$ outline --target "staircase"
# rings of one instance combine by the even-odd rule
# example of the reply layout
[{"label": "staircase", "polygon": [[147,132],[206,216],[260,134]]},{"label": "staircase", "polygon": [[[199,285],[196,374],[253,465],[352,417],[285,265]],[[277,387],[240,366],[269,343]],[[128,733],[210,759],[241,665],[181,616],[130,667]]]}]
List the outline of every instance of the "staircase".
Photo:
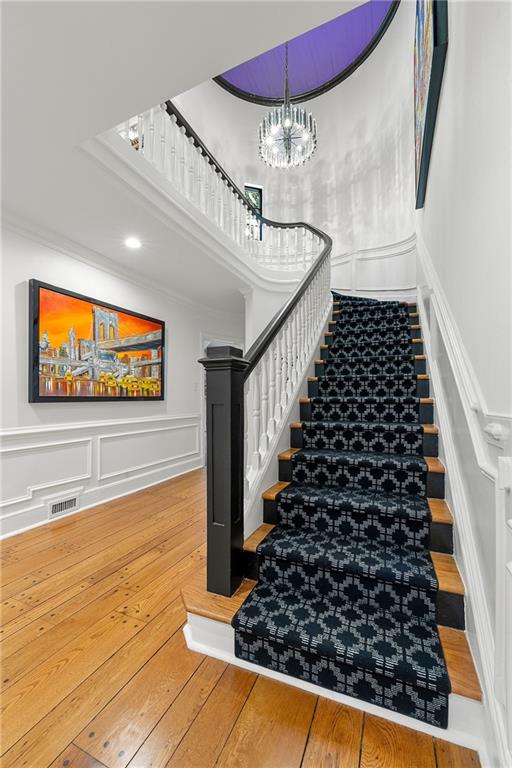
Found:
[{"label": "staircase", "polygon": [[452,688],[444,655],[454,629],[464,629],[464,589],[452,555],[452,518],[444,500],[444,468],[438,457],[438,431],[433,423],[433,406],[415,305],[389,301],[383,302],[334,294],[332,318],[313,377],[308,380],[309,397],[300,401],[300,422],[291,423],[291,448],[279,455],[279,482],[263,494],[265,524],[251,536],[245,547],[257,582],[231,620],[235,633],[235,654],[238,658],[443,728],[448,726],[448,698]]}]

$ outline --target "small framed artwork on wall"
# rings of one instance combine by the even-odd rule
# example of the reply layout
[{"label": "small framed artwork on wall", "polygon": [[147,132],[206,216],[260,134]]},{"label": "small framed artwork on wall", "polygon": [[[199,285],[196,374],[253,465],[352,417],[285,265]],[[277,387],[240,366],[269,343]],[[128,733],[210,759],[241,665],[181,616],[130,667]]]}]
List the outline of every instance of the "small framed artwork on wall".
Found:
[{"label": "small framed artwork on wall", "polygon": [[424,204],[431,153],[448,42],[448,17],[447,0],[416,0],[416,15],[414,65],[415,144],[416,196],[416,209],[422,208]]},{"label": "small framed artwork on wall", "polygon": [[52,402],[115,401],[151,401],[164,399],[165,358],[165,322],[114,305],[35,280],[29,281],[29,401],[35,403]]}]

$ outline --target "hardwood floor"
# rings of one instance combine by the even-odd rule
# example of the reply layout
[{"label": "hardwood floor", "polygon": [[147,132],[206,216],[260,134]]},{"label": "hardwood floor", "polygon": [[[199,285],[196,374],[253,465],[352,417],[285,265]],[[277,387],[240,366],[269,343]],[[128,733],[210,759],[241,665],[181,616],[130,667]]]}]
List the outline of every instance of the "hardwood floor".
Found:
[{"label": "hardwood floor", "polygon": [[205,563],[204,507],[205,480],[203,471],[195,472],[5,540],[2,546],[2,626],[0,630],[3,768],[208,768],[212,766],[251,768],[475,768],[480,764],[475,753],[187,650],[181,628],[186,618],[179,590]]}]

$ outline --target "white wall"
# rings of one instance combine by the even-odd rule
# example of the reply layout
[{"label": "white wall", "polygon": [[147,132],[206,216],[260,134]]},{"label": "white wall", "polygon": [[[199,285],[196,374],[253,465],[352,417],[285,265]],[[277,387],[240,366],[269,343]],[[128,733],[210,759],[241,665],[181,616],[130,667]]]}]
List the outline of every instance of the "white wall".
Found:
[{"label": "white wall", "polygon": [[[239,184],[250,181],[264,187],[264,215],[278,220],[307,221],[326,231],[334,240],[333,285],[337,287],[401,288],[415,285],[415,260],[413,251],[404,252],[403,244],[414,232],[413,103],[412,96],[413,80],[414,3],[403,2],[381,42],[359,69],[341,84],[324,95],[306,103],[306,108],[312,110],[318,121],[318,149],[312,160],[301,169],[284,171],[269,169],[259,159],[257,145],[257,127],[267,108],[240,100],[209,81],[175,98],[176,103],[215,155]],[[366,259],[373,255],[378,259],[369,269],[361,263],[354,283],[352,267],[346,268],[339,259],[362,252]],[[382,247],[400,243],[395,259]],[[387,259],[377,266],[384,249]]]},{"label": "white wall", "polygon": [[510,109],[511,105],[511,7],[509,3],[491,2],[449,2],[448,50],[431,159],[424,209],[416,214],[419,259],[418,286],[423,335],[430,342],[428,352],[448,480],[448,497],[454,513],[457,560],[467,587],[467,627],[484,690],[484,716],[489,735],[487,747],[491,766],[512,765],[506,744],[507,702],[504,679],[508,673],[510,689],[508,703],[509,742],[512,747],[512,637],[512,605],[505,598],[506,561],[512,551],[512,531],[505,521],[512,518],[511,481],[504,468],[512,455],[511,241],[510,236],[511,187]]},{"label": "white wall", "polygon": [[[46,499],[76,489],[81,493],[81,506],[87,506],[165,479],[201,465],[201,368],[197,361],[201,354],[201,334],[229,341],[239,340],[244,334],[244,318],[240,315],[221,314],[138,285],[127,277],[104,271],[10,231],[4,229],[2,271],[3,362],[2,399],[2,491],[3,533],[8,533],[47,519]],[[58,403],[28,403],[28,281],[31,277],[162,319],[166,322],[166,398],[162,402]]]},{"label": "white wall", "polygon": [[[511,212],[511,151],[510,132],[511,84],[510,4],[501,2],[449,3],[449,43],[424,209],[417,214],[416,226],[422,235],[472,363],[480,389],[490,412],[510,414],[512,393],[510,376],[511,266],[510,216]],[[500,352],[490,356],[490,349]]]}]

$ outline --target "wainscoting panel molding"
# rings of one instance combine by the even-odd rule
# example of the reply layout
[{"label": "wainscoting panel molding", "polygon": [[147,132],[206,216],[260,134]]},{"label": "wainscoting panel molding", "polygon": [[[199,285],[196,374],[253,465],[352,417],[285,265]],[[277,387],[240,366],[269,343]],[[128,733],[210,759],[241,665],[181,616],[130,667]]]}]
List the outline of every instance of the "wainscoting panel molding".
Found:
[{"label": "wainscoting panel molding", "polygon": [[2,448],[0,452],[2,463],[2,497],[0,507],[4,508],[22,502],[31,500],[36,492],[55,488],[59,486],[92,478],[92,438],[86,437],[79,439],[66,439],[54,442],[28,444]]},{"label": "wainscoting panel molding", "polygon": [[163,481],[201,466],[200,433],[200,414],[179,416],[166,416],[56,424],[7,430],[0,433],[3,471],[2,496],[0,503],[2,537],[9,536],[30,527],[48,522],[48,503],[79,493],[81,510]]},{"label": "wainscoting panel molding", "polygon": [[415,295],[416,287],[416,235],[414,234],[403,240],[367,249],[361,249],[332,256],[332,285],[344,292],[356,294],[365,294],[377,298],[399,298],[406,299]]},{"label": "wainscoting panel molding", "polygon": [[[123,432],[110,435],[106,434],[98,436],[98,477],[100,481],[134,472],[138,472],[167,463],[172,463],[182,459],[189,458],[199,453],[199,424],[181,424],[175,426],[147,429],[130,432]],[[130,465],[135,459],[141,462]]]}]

